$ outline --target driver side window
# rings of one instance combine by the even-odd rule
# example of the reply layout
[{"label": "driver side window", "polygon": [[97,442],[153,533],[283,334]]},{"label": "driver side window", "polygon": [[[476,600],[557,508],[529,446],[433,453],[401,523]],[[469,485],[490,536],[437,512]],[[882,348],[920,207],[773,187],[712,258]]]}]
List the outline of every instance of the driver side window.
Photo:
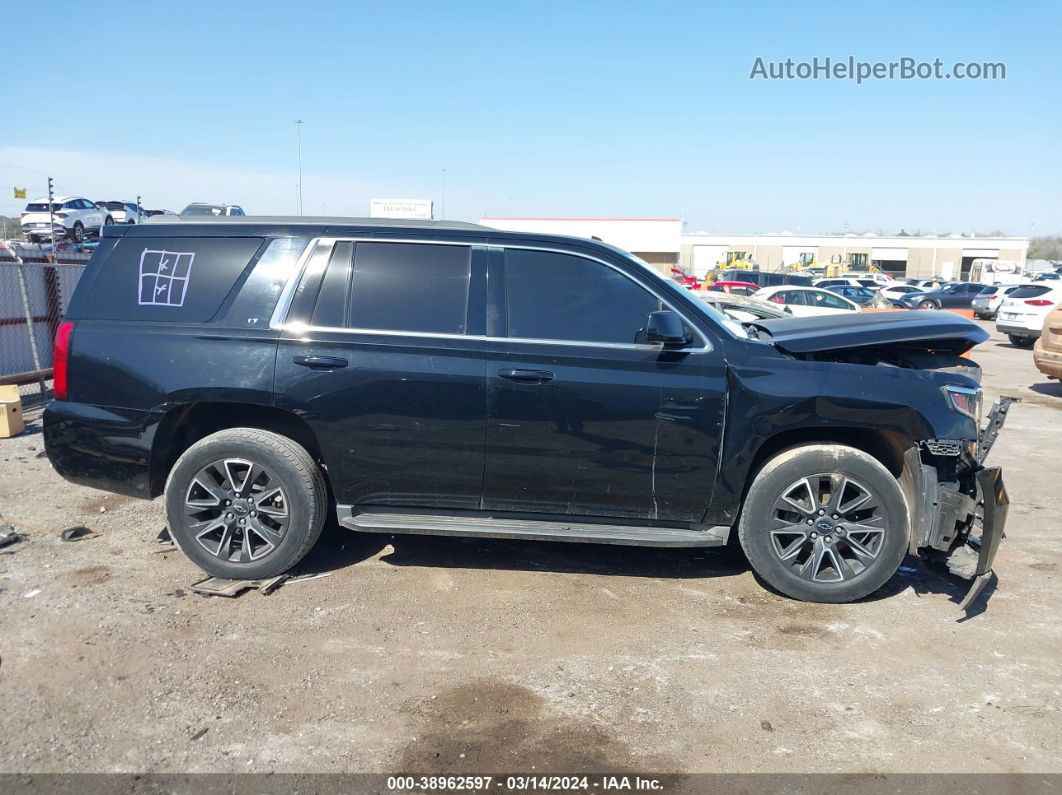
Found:
[{"label": "driver side window", "polygon": [[649,313],[662,309],[661,302],[651,293],[624,274],[599,262],[570,254],[512,248],[505,251],[505,289],[507,312],[507,336],[518,338],[628,344],[642,343]]}]

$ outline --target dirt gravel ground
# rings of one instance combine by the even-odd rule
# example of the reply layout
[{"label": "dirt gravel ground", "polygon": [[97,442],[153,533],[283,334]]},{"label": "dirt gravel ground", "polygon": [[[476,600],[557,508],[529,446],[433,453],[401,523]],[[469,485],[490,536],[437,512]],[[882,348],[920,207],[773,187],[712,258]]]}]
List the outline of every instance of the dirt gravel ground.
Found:
[{"label": "dirt gravel ground", "polygon": [[[1038,375],[1030,356],[995,334],[974,355],[984,365],[987,396],[1007,393],[1021,396],[989,461],[1003,465],[1012,502],[1007,538],[997,559],[998,587],[961,622],[955,607],[964,587],[911,559],[882,592],[856,605],[799,604],[766,591],[737,553],[357,535],[331,526],[300,570],[331,575],[233,599],[200,597],[188,591],[199,570],[154,540],[164,523],[162,506],[73,486],[56,476],[42,452],[38,412],[27,412],[28,432],[0,443],[0,511],[27,539],[0,552],[0,772],[254,772],[745,771],[1062,771],[1062,601],[1058,592],[1062,565],[1062,386]],[[99,535],[76,543],[60,543],[59,532],[83,524]]]}]

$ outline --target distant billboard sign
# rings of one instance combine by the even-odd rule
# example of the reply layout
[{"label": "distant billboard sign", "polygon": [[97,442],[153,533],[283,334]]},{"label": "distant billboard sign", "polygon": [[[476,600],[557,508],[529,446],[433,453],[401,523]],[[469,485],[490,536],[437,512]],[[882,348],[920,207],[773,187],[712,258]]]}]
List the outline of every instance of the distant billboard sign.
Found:
[{"label": "distant billboard sign", "polygon": [[431,220],[433,216],[433,201],[429,199],[370,199],[370,217],[375,218],[407,219],[420,220]]}]

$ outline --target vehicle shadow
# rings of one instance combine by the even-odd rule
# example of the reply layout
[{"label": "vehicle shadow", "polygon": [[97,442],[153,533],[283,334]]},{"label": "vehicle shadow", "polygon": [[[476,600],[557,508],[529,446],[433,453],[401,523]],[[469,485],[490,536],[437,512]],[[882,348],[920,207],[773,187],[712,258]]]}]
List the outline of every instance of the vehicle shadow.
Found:
[{"label": "vehicle shadow", "polygon": [[473,539],[439,536],[394,535],[386,538],[394,550],[380,559],[390,565],[477,569],[490,569],[655,578],[694,578],[735,576],[748,570],[749,566],[739,549],[728,547],[710,548],[665,548],[543,541]]},{"label": "vehicle shadow", "polygon": [[[291,574],[296,576],[328,573],[346,568],[378,555],[391,545],[392,550],[380,558],[381,562],[400,567],[446,568],[543,572],[653,578],[686,579],[733,577],[749,571],[749,564],[737,544],[714,548],[661,548],[582,543],[467,538],[354,532],[339,525],[332,516],[314,548]],[[971,583],[952,576],[916,557],[908,556],[896,574],[883,587],[857,602],[872,602],[893,597],[910,588],[916,595],[943,594],[957,606],[969,590]],[[959,620],[966,621],[984,612],[998,582],[994,576]],[[778,593],[757,575],[756,580],[767,590]]]},{"label": "vehicle shadow", "polygon": [[1049,397],[1062,399],[1062,382],[1054,381],[1048,381],[1031,385],[1027,388],[1032,392]]},{"label": "vehicle shadow", "polygon": [[321,535],[310,551],[289,574],[293,577],[328,573],[346,568],[378,555],[390,542],[388,535],[376,534],[356,533],[338,524],[332,512],[322,531]]},{"label": "vehicle shadow", "polygon": [[[925,562],[920,558],[908,555],[897,574],[883,587],[863,601],[870,601],[895,595],[909,588],[918,596],[933,594],[943,594],[957,606],[961,603],[973,584],[973,580],[965,580],[950,574],[941,565]],[[962,616],[958,618],[958,622],[967,621],[985,612],[988,602],[998,583],[998,579],[994,575],[984,587]]]}]

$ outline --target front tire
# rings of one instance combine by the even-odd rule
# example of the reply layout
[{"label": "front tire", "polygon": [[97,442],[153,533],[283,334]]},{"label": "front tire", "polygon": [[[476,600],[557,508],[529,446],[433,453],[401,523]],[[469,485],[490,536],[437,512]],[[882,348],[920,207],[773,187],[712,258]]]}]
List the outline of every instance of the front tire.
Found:
[{"label": "front tire", "polygon": [[1021,348],[1029,348],[1033,346],[1034,342],[1033,338],[1012,334],[1008,334],[1008,338],[1012,345]]},{"label": "front tire", "polygon": [[754,571],[771,587],[797,600],[830,603],[847,603],[873,593],[895,574],[907,551],[909,522],[906,502],[895,478],[881,463],[863,451],[843,445],[813,444],[788,449],[766,462],[748,490],[739,521],[739,541]]},{"label": "front tire", "polygon": [[298,563],[313,546],[321,532],[327,512],[326,505],[327,491],[321,470],[305,448],[279,434],[252,428],[235,428],[214,433],[193,444],[178,459],[168,477],[165,492],[166,509],[171,536],[189,559],[211,576],[235,579],[259,579],[279,575]]}]

